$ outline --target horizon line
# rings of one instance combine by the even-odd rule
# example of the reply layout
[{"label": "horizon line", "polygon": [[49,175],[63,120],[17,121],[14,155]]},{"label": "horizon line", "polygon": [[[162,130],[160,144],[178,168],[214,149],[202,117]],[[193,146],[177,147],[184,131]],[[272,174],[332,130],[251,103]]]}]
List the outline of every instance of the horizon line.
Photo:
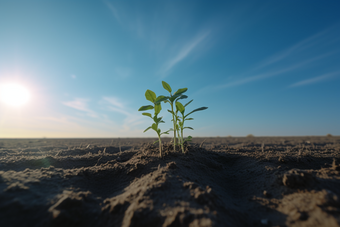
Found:
[{"label": "horizon line", "polygon": [[[2,137],[0,140],[9,139],[159,139],[156,137],[17,137],[19,138],[13,137]],[[241,138],[239,137],[251,138],[270,137],[340,137],[340,135],[336,135],[330,134],[330,136],[328,134],[324,135],[290,135],[278,136],[274,135],[268,136],[257,136],[253,135],[239,136],[230,136],[232,135],[224,136],[197,136],[191,138],[197,138]],[[174,137],[161,137],[165,139],[167,138],[171,139]]]}]

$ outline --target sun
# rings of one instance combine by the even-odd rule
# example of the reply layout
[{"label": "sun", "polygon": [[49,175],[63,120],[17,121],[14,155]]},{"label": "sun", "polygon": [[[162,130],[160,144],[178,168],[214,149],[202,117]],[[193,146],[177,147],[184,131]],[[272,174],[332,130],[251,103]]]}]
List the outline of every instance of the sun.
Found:
[{"label": "sun", "polygon": [[0,101],[1,101],[6,104],[13,107],[19,107],[23,106],[28,103],[28,102],[30,98],[30,94],[29,90],[25,87],[19,84],[15,83],[9,83],[0,85]]}]

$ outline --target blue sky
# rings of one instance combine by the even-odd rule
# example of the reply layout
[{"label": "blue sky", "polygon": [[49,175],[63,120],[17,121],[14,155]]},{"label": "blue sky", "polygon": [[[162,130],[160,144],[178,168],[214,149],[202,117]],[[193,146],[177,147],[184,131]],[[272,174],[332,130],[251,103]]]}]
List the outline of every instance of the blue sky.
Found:
[{"label": "blue sky", "polygon": [[[161,84],[162,80],[168,82],[174,90],[187,86],[189,99],[195,99],[187,108],[191,110],[198,107],[207,106],[207,110],[191,115],[196,119],[187,124],[196,130],[186,131],[186,135],[199,136],[244,136],[251,134],[258,136],[288,136],[340,134],[340,2],[335,0],[323,1],[239,1],[82,1],[78,0],[38,1],[1,0],[0,8],[0,84],[16,83],[24,86],[30,93],[30,99],[25,105],[14,107],[5,103],[0,103],[0,138],[19,137],[155,137],[155,131],[143,132],[151,123],[149,119],[137,111],[140,106],[149,104],[144,95],[146,89],[151,89],[158,95],[167,95]],[[172,126],[166,103],[161,114],[167,122],[160,127],[165,130]]]}]

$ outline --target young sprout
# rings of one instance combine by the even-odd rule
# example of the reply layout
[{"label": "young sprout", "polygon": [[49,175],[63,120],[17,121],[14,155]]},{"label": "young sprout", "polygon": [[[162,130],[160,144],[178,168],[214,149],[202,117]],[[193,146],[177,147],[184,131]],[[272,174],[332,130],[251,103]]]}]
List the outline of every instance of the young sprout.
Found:
[{"label": "young sprout", "polygon": [[173,129],[169,129],[173,131],[174,131],[174,135],[173,142],[174,151],[176,151],[177,138],[176,137],[176,132],[178,132],[177,121],[178,116],[177,115],[177,111],[174,110],[174,102],[180,99],[184,99],[188,97],[185,95],[181,95],[187,91],[187,88],[183,88],[179,89],[174,93],[172,95],[172,89],[169,84],[164,81],[162,81],[163,88],[169,92],[170,94],[171,95],[166,97],[164,96],[162,97],[166,98],[164,102],[168,102],[170,104],[171,108],[172,109],[167,111],[172,114],[173,120],[172,118],[173,124]]},{"label": "young sprout", "polygon": [[[154,122],[151,126],[144,130],[144,132],[149,131],[147,130],[152,129],[157,133],[158,137],[158,141],[154,143],[159,142],[159,147],[160,155],[162,158],[162,153],[161,134],[169,134],[168,131],[174,131],[174,135],[173,142],[174,151],[176,151],[176,145],[180,145],[183,153],[185,153],[184,148],[184,143],[187,141],[191,141],[192,137],[188,136],[185,140],[183,134],[184,129],[189,129],[194,130],[190,127],[184,127],[185,121],[189,120],[193,120],[193,118],[188,118],[188,116],[195,112],[207,109],[209,107],[201,107],[194,110],[187,114],[185,114],[185,107],[190,104],[193,100],[189,101],[187,104],[183,105],[179,100],[188,98],[188,96],[182,94],[189,89],[185,88],[178,89],[175,93],[172,94],[172,89],[169,84],[164,81],[162,81],[163,88],[169,92],[171,96],[164,96],[162,95],[157,97],[153,91],[149,90],[146,91],[145,94],[146,99],[153,103],[153,105],[148,105],[140,107],[138,111],[145,111],[154,109],[154,116],[149,113],[142,113],[142,114],[151,118]],[[157,117],[161,110],[161,102],[167,102],[170,104],[171,110],[167,110],[172,114],[173,128],[163,133],[158,127],[159,123],[165,123],[162,119],[162,117]],[[179,112],[180,112],[182,116],[178,116]]]},{"label": "young sprout", "polygon": [[201,107],[196,109],[185,115],[185,107],[190,104],[193,100],[192,100],[183,106],[183,104],[178,101],[176,101],[176,112],[179,111],[182,115],[181,117],[177,117],[178,124],[178,128],[180,132],[179,137],[180,144],[182,149],[182,152],[185,153],[184,148],[184,142],[187,141],[191,141],[192,137],[190,136],[186,137],[188,138],[184,140],[183,131],[185,129],[189,129],[193,130],[193,128],[191,127],[184,127],[184,124],[186,120],[193,120],[193,118],[188,118],[189,115],[197,111],[199,111],[207,109],[209,107]]},{"label": "young sprout", "polygon": [[161,102],[167,100],[167,97],[163,96],[160,96],[156,97],[156,95],[153,91],[149,90],[145,91],[145,95],[146,99],[153,103],[153,105],[148,105],[140,107],[138,111],[145,111],[149,110],[154,109],[154,116],[153,116],[149,113],[142,113],[142,114],[151,118],[154,122],[151,126],[144,130],[144,132],[149,131],[147,130],[152,129],[157,133],[158,137],[158,140],[153,143],[159,142],[159,145],[160,157],[162,157],[162,148],[161,135],[164,134],[168,134],[169,130],[165,132],[161,132],[161,129],[158,128],[159,123],[165,123],[162,119],[162,117],[158,117],[159,112],[160,114],[161,108]]}]

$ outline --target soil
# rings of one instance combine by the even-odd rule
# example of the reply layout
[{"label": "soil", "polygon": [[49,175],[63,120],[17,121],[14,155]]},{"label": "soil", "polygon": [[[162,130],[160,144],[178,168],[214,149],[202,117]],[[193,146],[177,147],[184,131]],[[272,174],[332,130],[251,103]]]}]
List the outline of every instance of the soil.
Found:
[{"label": "soil", "polygon": [[82,226],[161,226],[165,227],[188,226],[321,226],[333,227],[340,225],[340,136],[328,137],[247,137],[241,138],[231,137],[195,138],[187,145],[185,154],[179,151],[174,152],[169,138],[163,138],[164,157],[159,158],[158,144],[153,144],[154,138],[102,139],[0,139],[0,226]]}]

